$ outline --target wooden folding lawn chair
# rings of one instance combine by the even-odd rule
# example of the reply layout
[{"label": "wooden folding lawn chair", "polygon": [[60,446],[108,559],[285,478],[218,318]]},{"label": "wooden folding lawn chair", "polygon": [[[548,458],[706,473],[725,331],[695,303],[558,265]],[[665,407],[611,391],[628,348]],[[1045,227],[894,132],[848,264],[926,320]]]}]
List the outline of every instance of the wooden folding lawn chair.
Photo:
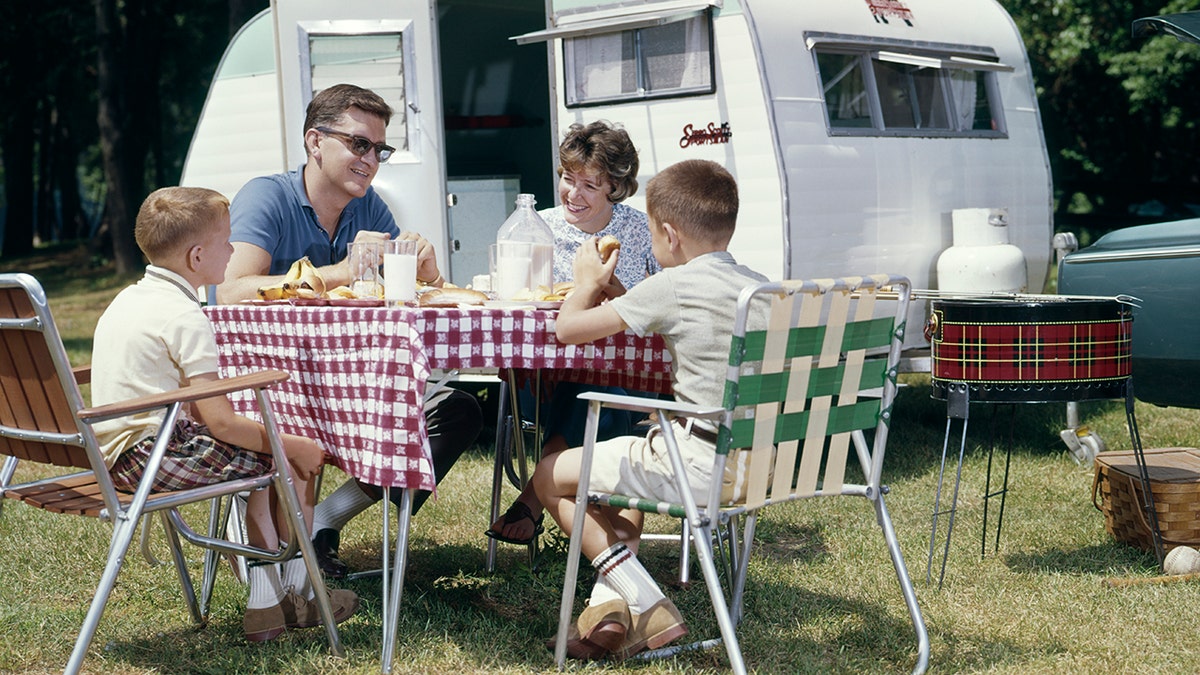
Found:
[{"label": "wooden folding lawn chair", "polygon": [[[726,379],[724,407],[708,408],[659,400],[588,393],[580,395],[590,400],[585,444],[556,641],[556,662],[563,667],[573,608],[586,504],[608,505],[686,518],[722,638],[668,648],[646,656],[653,657],[724,642],[734,673],[747,672],[735,630],[743,615],[747,575],[758,513],[766,507],[806,497],[862,496],[873,506],[875,519],[881,528],[917,638],[919,655],[913,673],[925,672],[929,658],[930,642],[883,497],[888,489],[880,482],[911,286],[906,278],[885,275],[831,280],[769,282],[744,289],[739,299]],[[598,414],[603,405],[652,413],[668,449],[682,504],[588,491]],[[719,422],[711,483],[705,503],[696,504],[674,436],[672,420],[678,416]],[[744,496],[735,498],[722,494],[727,465],[743,466]],[[862,484],[847,483],[845,473],[851,440],[863,478]],[[720,559],[728,587],[723,589],[715,562]],[[863,431],[874,429],[873,445],[868,447]],[[763,330],[753,320],[769,313]]]},{"label": "wooden folding lawn chair", "polygon": [[[293,484],[286,470],[182,491],[155,493],[150,490],[181,408],[191,401],[254,389],[276,468],[288,466],[266,390],[289,376],[281,371],[264,371],[94,408],[85,408],[79,386],[90,379],[87,368],[72,370],[40,284],[30,274],[0,274],[0,455],[6,458],[0,473],[0,495],[50,512],[93,517],[112,524],[113,530],[106,565],[64,673],[78,673],[142,516],[157,512],[161,517],[189,611],[196,624],[204,624],[218,555],[226,553],[277,562],[302,554],[333,652],[340,656],[342,649],[333,614]],[[142,481],[133,495],[116,490],[107,470],[91,424],[157,408],[167,410]],[[263,550],[223,538],[228,511],[220,509],[220,498],[274,486],[287,511],[289,540],[277,550]],[[180,538],[206,549],[205,583],[198,601],[180,544]],[[184,521],[178,510],[183,505],[211,501],[208,534],[195,533]],[[45,464],[55,475],[18,484],[12,483],[19,462]]]}]

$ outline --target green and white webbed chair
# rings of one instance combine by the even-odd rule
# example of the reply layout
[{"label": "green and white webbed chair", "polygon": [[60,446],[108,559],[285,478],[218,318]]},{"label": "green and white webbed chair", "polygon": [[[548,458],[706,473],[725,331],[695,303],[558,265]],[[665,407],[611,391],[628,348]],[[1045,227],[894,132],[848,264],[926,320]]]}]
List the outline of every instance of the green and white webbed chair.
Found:
[{"label": "green and white webbed chair", "polygon": [[[747,575],[758,514],[767,507],[800,499],[849,496],[866,498],[885,541],[917,639],[916,674],[927,669],[930,648],[929,639],[884,499],[887,489],[881,479],[911,286],[904,277],[880,275],[837,279],[771,282],[745,288],[739,298],[728,365],[723,408],[707,408],[667,401],[592,393],[580,395],[590,400],[577,504],[608,505],[686,519],[722,637],[668,648],[646,655],[651,658],[724,642],[734,673],[746,672],[735,629],[743,615]],[[615,494],[598,494],[588,490],[597,418],[602,405],[651,413],[668,448],[682,504]],[[674,437],[672,420],[677,417],[710,420],[718,430],[711,481],[704,504],[695,501]],[[585,509],[576,507],[561,605],[555,657],[559,667],[563,666],[575,595]],[[861,483],[846,483],[846,462],[855,456],[863,477]],[[874,430],[868,446],[865,430]]]}]

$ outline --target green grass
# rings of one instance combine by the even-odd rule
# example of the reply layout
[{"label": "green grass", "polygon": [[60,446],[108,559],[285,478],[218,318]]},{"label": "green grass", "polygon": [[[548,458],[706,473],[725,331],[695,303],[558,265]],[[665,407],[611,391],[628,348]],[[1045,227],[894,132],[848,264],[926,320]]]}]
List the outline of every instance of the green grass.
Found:
[{"label": "green grass", "polygon": [[[933,672],[1046,673],[1106,672],[1191,673],[1200,659],[1194,613],[1200,588],[1193,582],[1107,588],[1105,578],[1154,576],[1153,556],[1112,540],[1091,500],[1092,470],[1074,464],[1057,437],[1066,417],[1062,405],[973,406],[956,526],[942,587],[925,583],[932,506],[945,430],[945,405],[932,399],[924,376],[908,376],[897,405],[886,465],[889,506],[931,636]],[[749,667],[760,673],[909,672],[916,658],[915,641],[878,528],[865,500],[842,499],[786,505],[769,510],[762,521],[747,594],[748,612],[739,632]],[[467,453],[414,523],[398,636],[397,673],[552,673],[553,659],[542,643],[554,633],[566,542],[550,527],[547,552],[537,570],[529,569],[523,548],[501,546],[497,574],[483,572],[491,465],[490,444]],[[361,595],[363,608],[341,627],[346,659],[329,657],[321,630],[296,631],[269,645],[248,646],[239,633],[247,591],[222,571],[208,625],[198,630],[189,623],[172,569],[152,566],[132,551],[101,622],[84,670],[99,673],[378,673],[381,644],[380,582],[373,578],[345,584]],[[108,529],[102,522],[52,515],[9,501],[0,518],[0,672],[57,672],[64,666],[106,556]],[[0,269],[32,271],[46,284],[53,309],[76,363],[88,362],[91,328],[107,300],[129,280],[89,266],[81,250],[60,249],[25,260],[0,261]],[[980,556],[986,449],[991,429],[997,429],[997,448],[1013,451],[1000,550]],[[1138,420],[1146,447],[1198,446],[1200,412],[1137,405]],[[717,649],[654,663],[589,666],[590,670],[623,673],[701,673],[727,670],[725,653]],[[380,509],[376,507],[349,524],[341,548],[350,565],[363,570],[378,564]],[[1082,419],[1117,451],[1130,448],[1122,405],[1114,401],[1081,404]],[[669,588],[695,635],[716,635],[702,581],[685,589]],[[653,541],[640,554],[653,574],[667,585],[676,573],[675,547]],[[162,558],[167,554],[157,527],[150,546]],[[341,482],[340,472],[330,469],[325,492]],[[666,532],[675,525],[664,520],[652,525]],[[994,531],[996,503],[992,500],[989,513]],[[589,587],[585,564],[580,592]]]}]

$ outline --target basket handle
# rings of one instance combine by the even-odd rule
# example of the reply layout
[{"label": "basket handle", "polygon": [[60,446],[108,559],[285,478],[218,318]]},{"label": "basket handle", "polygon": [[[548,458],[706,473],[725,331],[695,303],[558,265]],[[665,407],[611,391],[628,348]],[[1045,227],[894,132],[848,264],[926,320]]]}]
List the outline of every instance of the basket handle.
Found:
[{"label": "basket handle", "polygon": [[1097,500],[1101,475],[1101,472],[1098,467],[1094,474],[1091,495],[1091,500],[1094,507],[1099,511],[1103,512],[1103,509],[1101,505]]}]

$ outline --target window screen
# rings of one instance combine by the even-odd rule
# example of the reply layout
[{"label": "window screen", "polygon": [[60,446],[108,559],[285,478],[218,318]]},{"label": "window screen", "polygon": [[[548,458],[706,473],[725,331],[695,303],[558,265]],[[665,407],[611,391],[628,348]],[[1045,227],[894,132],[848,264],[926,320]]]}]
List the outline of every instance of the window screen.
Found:
[{"label": "window screen", "polygon": [[997,73],[1012,69],[998,62],[981,59],[979,53],[965,59],[953,52],[920,51],[898,52],[893,44],[881,52],[876,45],[817,45],[814,50],[831,135],[954,136],[1000,137],[1005,135],[996,80]]},{"label": "window screen", "polygon": [[711,28],[709,14],[699,16],[658,26],[564,39],[564,62],[566,66],[566,94],[568,107],[597,103],[713,92]]}]

